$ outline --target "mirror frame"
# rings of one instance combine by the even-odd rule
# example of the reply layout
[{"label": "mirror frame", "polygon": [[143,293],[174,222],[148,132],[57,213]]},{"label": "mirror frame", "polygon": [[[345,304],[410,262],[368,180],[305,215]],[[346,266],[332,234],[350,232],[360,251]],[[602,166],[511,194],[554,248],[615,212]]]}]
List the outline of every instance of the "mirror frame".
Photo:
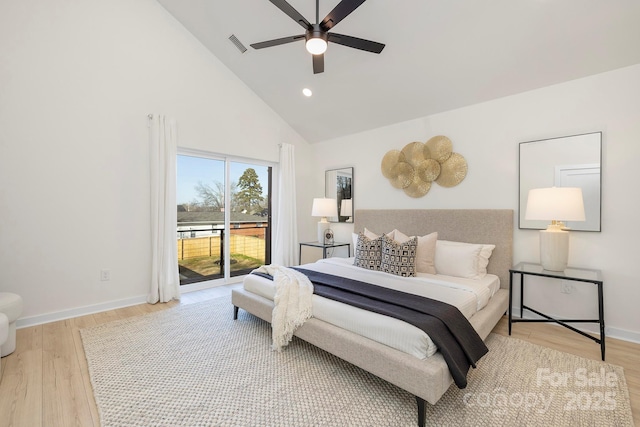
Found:
[{"label": "mirror frame", "polygon": [[340,215],[341,203],[342,199],[352,199],[352,211],[355,210],[354,195],[354,167],[343,167],[345,168],[330,169],[325,171],[325,197],[336,199],[339,216],[335,217],[328,217],[327,220],[334,223],[339,222],[353,222],[354,213],[352,212],[350,216],[344,216]]},{"label": "mirror frame", "polygon": [[[562,177],[572,177],[574,181],[583,177],[585,185],[571,185],[582,187],[588,223],[572,222],[566,224],[573,231],[590,231],[601,232],[602,194],[602,132],[589,133],[533,141],[521,142],[519,148],[519,228],[543,230],[547,227],[548,221],[525,220],[528,191],[533,188],[562,187]],[[589,221],[589,217],[597,216],[595,220]],[[597,178],[597,185],[593,184]]]}]

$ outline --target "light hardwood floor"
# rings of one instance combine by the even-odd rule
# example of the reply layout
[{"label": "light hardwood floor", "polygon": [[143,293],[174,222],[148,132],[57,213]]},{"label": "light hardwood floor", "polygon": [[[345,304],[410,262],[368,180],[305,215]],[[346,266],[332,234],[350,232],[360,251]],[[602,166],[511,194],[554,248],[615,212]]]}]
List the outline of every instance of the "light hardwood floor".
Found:
[{"label": "light hardwood floor", "polygon": [[[99,417],[93,396],[79,330],[106,322],[166,309],[179,304],[187,304],[230,295],[231,289],[239,285],[232,285],[184,294],[180,302],[152,305],[144,304],[17,330],[17,351],[2,359],[3,369],[0,381],[0,426],[27,427],[77,427],[99,426]],[[553,325],[533,323],[520,323],[513,326],[512,336],[540,345],[598,360],[600,356],[598,344],[567,330]],[[613,339],[607,339],[607,362],[624,367],[626,379],[630,394],[633,414],[636,425],[640,427],[640,345]],[[495,333],[507,335],[507,322],[504,317],[494,329]]]}]

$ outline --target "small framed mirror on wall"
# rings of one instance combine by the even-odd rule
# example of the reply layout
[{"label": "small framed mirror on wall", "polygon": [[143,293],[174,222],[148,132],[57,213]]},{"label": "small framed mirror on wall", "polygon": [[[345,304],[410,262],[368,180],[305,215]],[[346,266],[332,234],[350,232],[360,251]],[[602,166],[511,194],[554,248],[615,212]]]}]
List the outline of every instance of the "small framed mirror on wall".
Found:
[{"label": "small framed mirror on wall", "polygon": [[354,201],[353,197],[354,191],[353,187],[354,167],[347,167],[338,169],[326,170],[325,175],[325,197],[335,199],[337,204],[338,212],[338,217],[327,217],[328,222],[353,222],[353,217]]},{"label": "small framed mirror on wall", "polygon": [[546,229],[549,221],[527,220],[525,217],[529,190],[536,188],[561,187],[578,187],[582,189],[586,220],[570,222],[566,224],[573,231],[601,231],[601,171],[602,131],[584,134],[519,143],[519,229]]}]

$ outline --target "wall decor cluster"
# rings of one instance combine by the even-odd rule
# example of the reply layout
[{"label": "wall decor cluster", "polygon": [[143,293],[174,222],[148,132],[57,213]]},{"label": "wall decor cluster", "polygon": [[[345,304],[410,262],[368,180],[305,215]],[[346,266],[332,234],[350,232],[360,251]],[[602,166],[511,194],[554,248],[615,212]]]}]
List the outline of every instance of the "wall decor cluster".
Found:
[{"label": "wall decor cluster", "polygon": [[426,195],[429,191],[433,181],[444,187],[452,187],[458,185],[465,177],[468,169],[466,160],[461,154],[453,152],[453,144],[448,137],[440,135],[431,138],[426,143],[418,142],[412,142],[408,144],[401,150],[392,150],[386,153],[381,162],[382,175],[389,179],[392,186],[399,189],[403,189],[408,196],[416,198]]}]

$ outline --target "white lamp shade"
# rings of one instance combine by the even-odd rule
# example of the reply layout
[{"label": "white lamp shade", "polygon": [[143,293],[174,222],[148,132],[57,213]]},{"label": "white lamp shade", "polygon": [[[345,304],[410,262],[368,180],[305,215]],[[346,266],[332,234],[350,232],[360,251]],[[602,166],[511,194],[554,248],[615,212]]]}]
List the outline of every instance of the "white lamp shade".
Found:
[{"label": "white lamp shade", "polygon": [[313,201],[312,212],[312,216],[321,217],[338,216],[337,207],[337,199],[325,198],[314,198]]},{"label": "white lamp shade", "polygon": [[545,188],[531,189],[528,194],[525,219],[530,220],[571,221],[585,221],[585,213],[582,192],[581,188],[567,187],[554,187],[550,188]]}]

